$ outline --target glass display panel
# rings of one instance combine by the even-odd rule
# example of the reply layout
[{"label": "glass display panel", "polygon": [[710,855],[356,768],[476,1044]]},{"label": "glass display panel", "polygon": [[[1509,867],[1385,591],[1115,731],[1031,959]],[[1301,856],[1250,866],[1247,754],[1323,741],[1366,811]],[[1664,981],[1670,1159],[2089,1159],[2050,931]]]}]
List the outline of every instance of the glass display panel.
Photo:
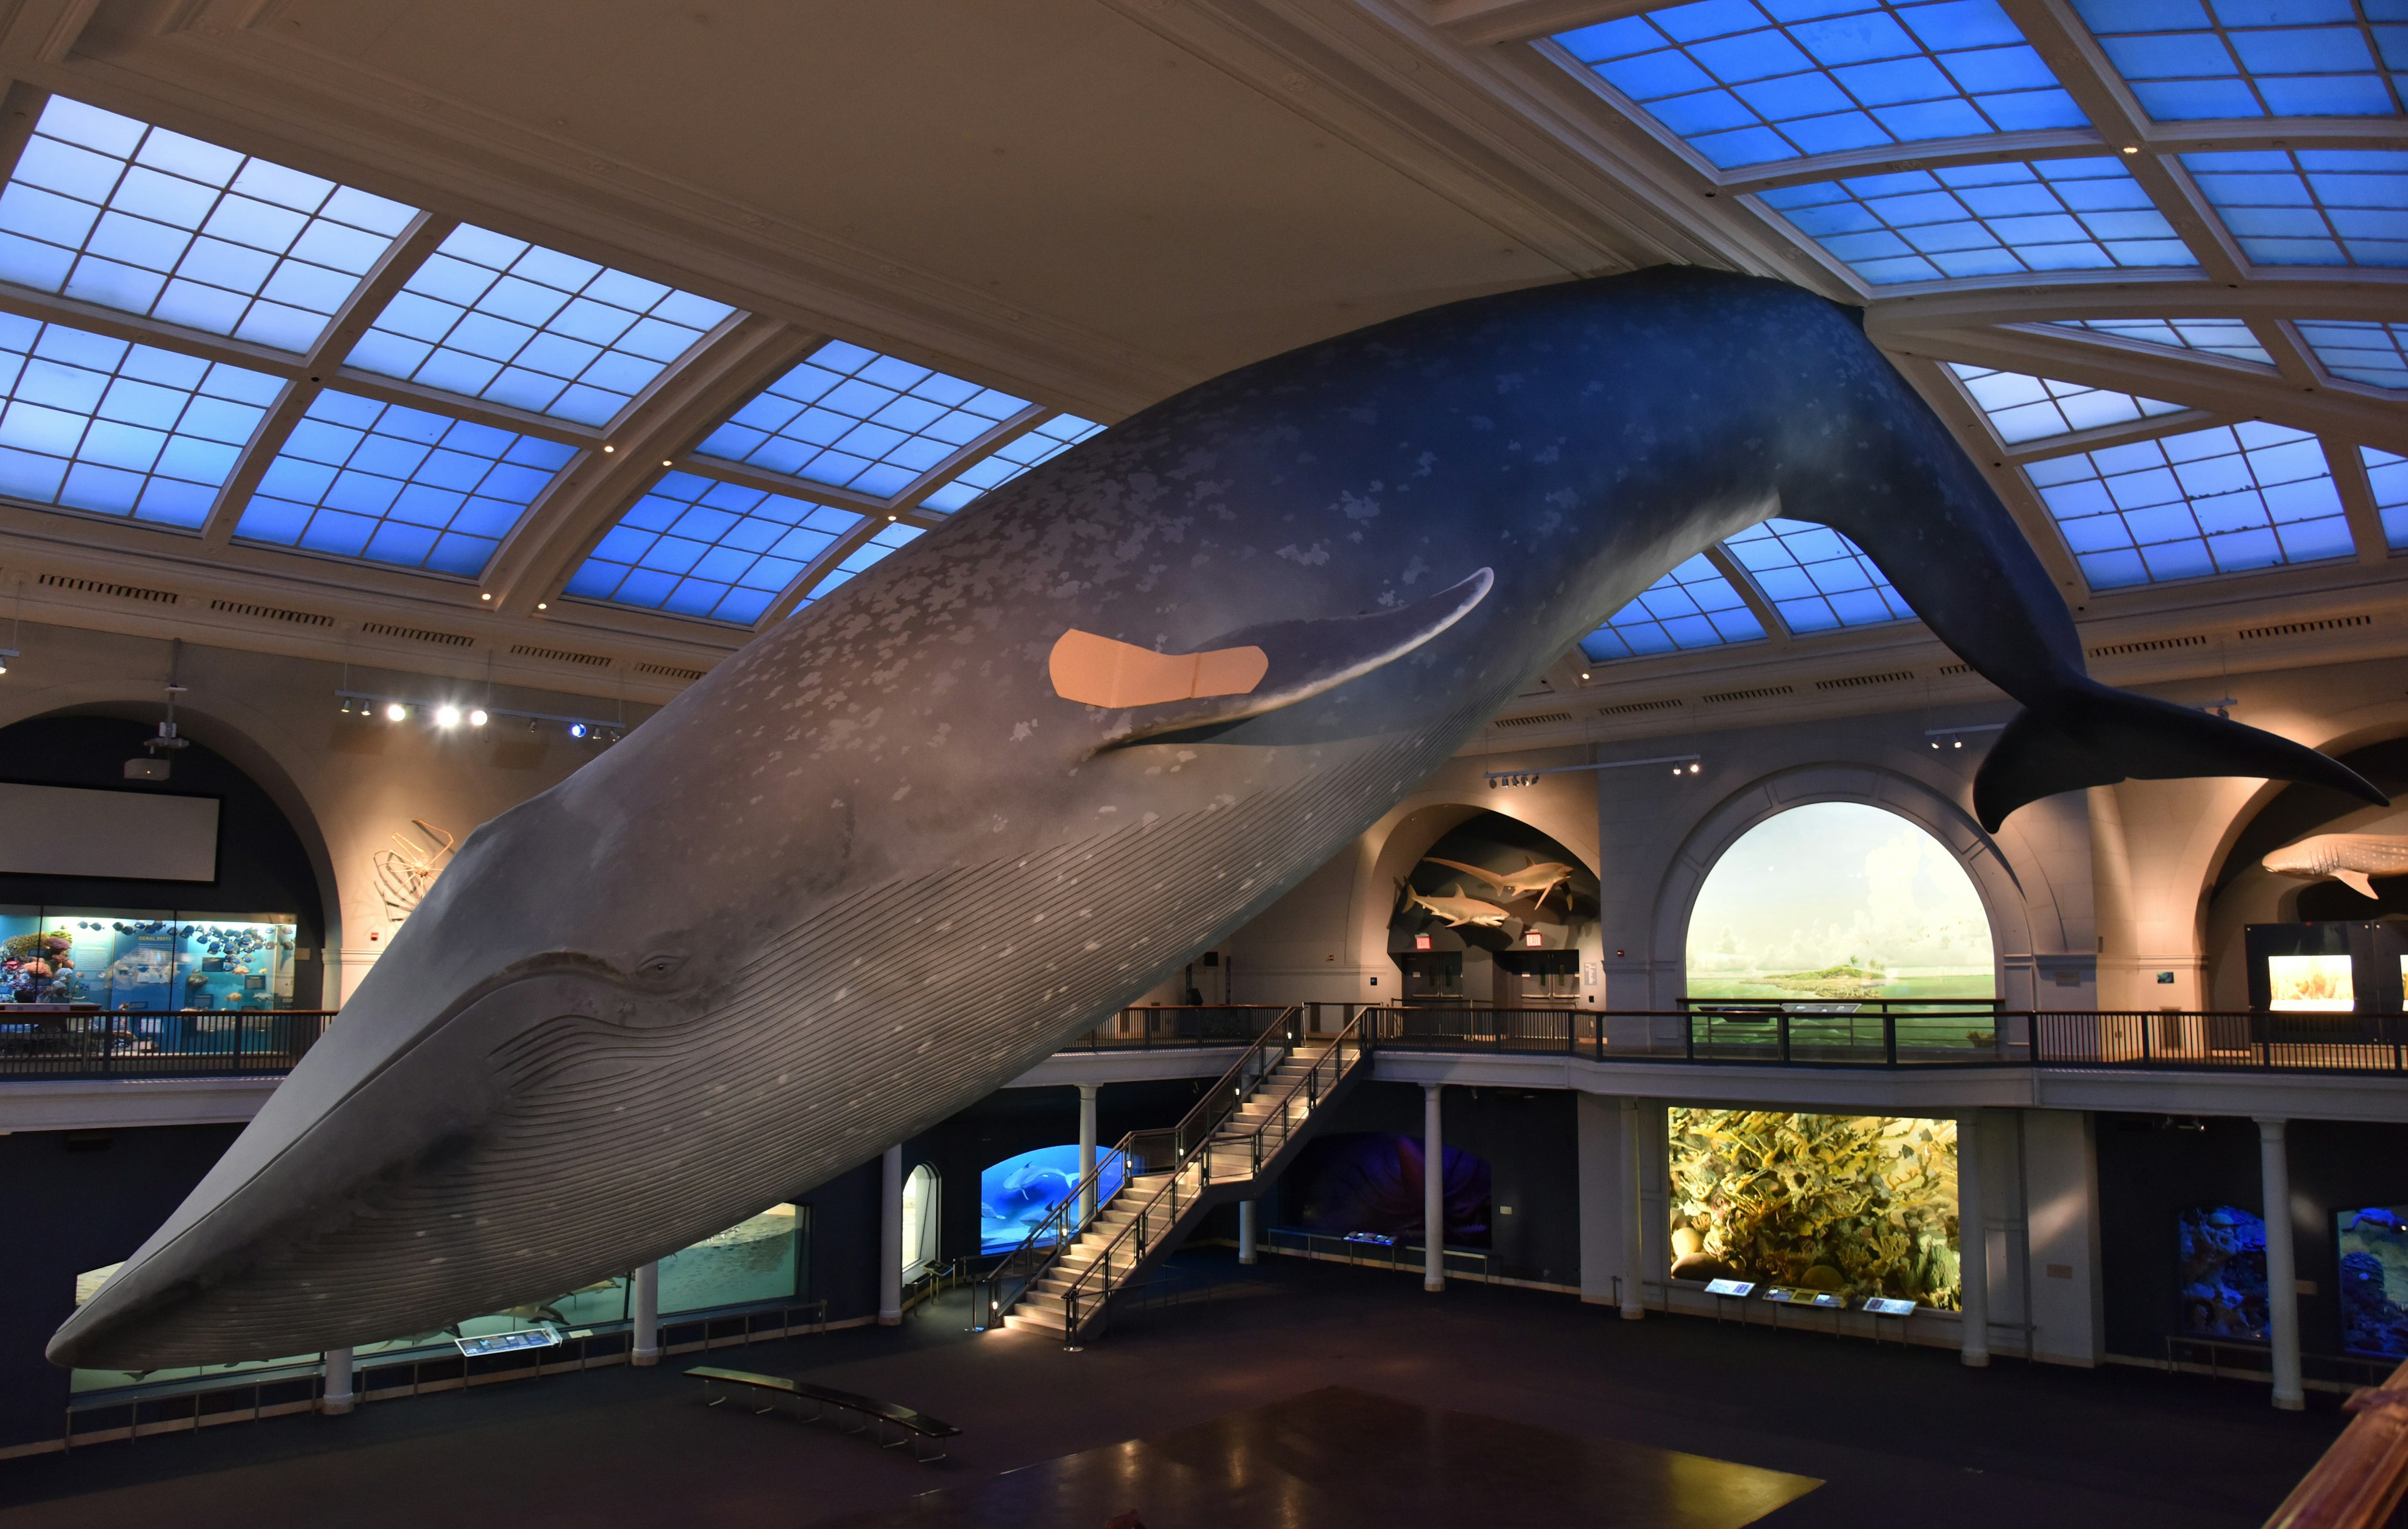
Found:
[{"label": "glass display panel", "polygon": [[[1080,1179],[1079,1150],[1075,1143],[1031,1149],[989,1165],[981,1175],[981,1252],[1007,1252],[1018,1248],[1072,1190]],[[1109,1199],[1125,1182],[1125,1162],[1117,1153],[1106,1152],[1099,1156],[1098,1204]]]},{"label": "glass display panel", "polygon": [[2270,1009],[2280,1012],[2351,1012],[2355,1006],[2352,956],[2343,955],[2271,955],[2267,960],[2271,990]]},{"label": "glass display panel", "polygon": [[938,1179],[933,1170],[924,1163],[914,1167],[904,1182],[902,1197],[901,1262],[903,1277],[910,1279],[937,1261],[938,1203]]},{"label": "glass display panel", "polygon": [[1969,873],[1942,844],[1905,818],[1864,803],[1825,802],[1792,808],[1752,828],[1719,857],[1691,910],[1687,941],[1687,995],[1693,999],[1844,1000],[1987,999],[1996,995],[1994,946],[1985,912]]},{"label": "glass display panel", "polygon": [[2265,1226],[2259,1215],[2232,1204],[2186,1207],[2177,1217],[2180,1330],[2186,1334],[2263,1341],[2269,1321]]},{"label": "glass display panel", "polygon": [[1889,1297],[1956,1310],[1959,1296],[1956,1121],[1944,1119],[1677,1108],[1670,1111],[1670,1244],[1673,1278],[1776,1282],[1807,1297]]},{"label": "glass display panel", "polygon": [[660,1264],[659,1310],[666,1314],[790,1299],[796,1294],[800,1264],[799,1216],[796,1204],[783,1202],[703,1241],[663,1259]]},{"label": "glass display panel", "polygon": [[2336,1211],[2344,1349],[2353,1352],[2408,1358],[2408,1204]]},{"label": "glass display panel", "polygon": [[[145,1372],[77,1368],[70,1372],[70,1391],[74,1393],[109,1390],[124,1386],[242,1374],[279,1369],[315,1367],[321,1356],[313,1353],[269,1360],[177,1367]],[[78,1274],[74,1278],[75,1305],[79,1307],[93,1298],[123,1263],[120,1261]]]}]

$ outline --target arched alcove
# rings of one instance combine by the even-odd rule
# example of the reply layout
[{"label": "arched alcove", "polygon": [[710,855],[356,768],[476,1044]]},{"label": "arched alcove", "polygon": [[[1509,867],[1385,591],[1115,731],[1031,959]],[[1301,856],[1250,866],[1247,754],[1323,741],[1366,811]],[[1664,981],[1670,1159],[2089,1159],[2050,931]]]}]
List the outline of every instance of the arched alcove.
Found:
[{"label": "arched alcove", "polygon": [[[294,925],[280,937],[306,953],[290,970],[289,1007],[315,1008],[324,1001],[322,950],[329,943],[324,853],[313,820],[294,821],[284,805],[238,764],[198,739],[172,755],[171,777],[163,782],[129,780],[122,774],[125,760],[148,757],[140,745],[155,729],[144,723],[86,710],[36,716],[0,728],[0,778],[33,785],[210,799],[217,802],[217,861],[211,881],[168,881],[44,873],[0,873],[0,903],[48,910],[45,928],[64,917],[80,928],[103,915],[176,916],[188,924],[289,915]],[[224,970],[266,974],[236,959]],[[196,945],[193,978],[204,976]],[[226,1006],[244,1006],[248,994]]]},{"label": "arched alcove", "polygon": [[1817,803],[1848,802],[1880,809],[1926,835],[1964,873],[1979,900],[1989,930],[1996,994],[2012,1004],[2026,1003],[2034,942],[2030,899],[1999,846],[1956,802],[1909,776],[1864,764],[1821,764],[1773,772],[1727,796],[1699,820],[1668,867],[1655,899],[1653,945],[1658,962],[1673,966],[1672,992],[1659,994],[1659,1003],[1684,997],[1687,934],[1700,890],[1727,852],[1752,829],[1784,812]]}]

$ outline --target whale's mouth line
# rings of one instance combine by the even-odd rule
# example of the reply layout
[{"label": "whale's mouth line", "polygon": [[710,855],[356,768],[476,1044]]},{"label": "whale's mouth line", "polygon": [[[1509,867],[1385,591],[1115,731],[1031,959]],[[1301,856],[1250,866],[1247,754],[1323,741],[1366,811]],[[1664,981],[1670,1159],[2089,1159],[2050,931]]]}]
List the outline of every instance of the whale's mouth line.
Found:
[{"label": "whale's mouth line", "polygon": [[[585,953],[554,951],[523,959],[471,985],[422,1024],[407,1044],[383,1059],[317,1113],[309,1124],[254,1169],[249,1176],[165,1243],[149,1251],[133,1270],[161,1262],[208,1227],[219,1211],[251,1185],[268,1176],[308,1146],[343,1108],[424,1047],[464,1013],[515,986],[549,977],[574,976],[624,991],[646,987],[605,960]],[[144,1301],[145,1306],[207,1289],[210,1275],[223,1275],[223,1270],[184,1275]],[[71,1315],[53,1337],[69,1334],[86,1313],[100,1310],[107,1285],[81,1308]],[[95,1321],[94,1330],[103,1331],[113,1322]]]}]

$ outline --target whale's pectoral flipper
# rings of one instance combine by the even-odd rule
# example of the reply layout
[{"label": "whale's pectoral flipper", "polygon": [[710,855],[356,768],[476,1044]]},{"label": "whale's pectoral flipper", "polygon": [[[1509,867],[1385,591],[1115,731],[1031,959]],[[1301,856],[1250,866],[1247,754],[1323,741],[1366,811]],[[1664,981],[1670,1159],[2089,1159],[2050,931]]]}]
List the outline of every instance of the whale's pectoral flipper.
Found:
[{"label": "whale's pectoral flipper", "polygon": [[2012,811],[2046,795],[2128,779],[2161,779],[2220,775],[2265,778],[2320,784],[2378,804],[2389,804],[2386,795],[2336,759],[2276,735],[2174,703],[2115,689],[2084,678],[2069,685],[2048,704],[2018,713],[1992,748],[1977,774],[1973,791],[1976,814],[1985,829],[1995,831]]},{"label": "whale's pectoral flipper", "polygon": [[1063,699],[1126,713],[1109,731],[1098,751],[1193,729],[1224,726],[1307,700],[1409,655],[1457,623],[1484,599],[1495,584],[1493,570],[1484,568],[1458,584],[1408,606],[1355,616],[1274,622],[1228,632],[1189,655],[1163,655],[1073,628],[1058,639],[1048,660],[1056,691]]}]

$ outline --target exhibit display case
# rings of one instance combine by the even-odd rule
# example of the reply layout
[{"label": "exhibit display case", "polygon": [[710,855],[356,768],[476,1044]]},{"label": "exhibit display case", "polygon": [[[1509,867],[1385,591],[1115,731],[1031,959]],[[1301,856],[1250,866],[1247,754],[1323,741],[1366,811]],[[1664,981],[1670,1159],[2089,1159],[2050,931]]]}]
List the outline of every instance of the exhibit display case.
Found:
[{"label": "exhibit display case", "polygon": [[[291,914],[257,913],[231,916],[139,910],[0,905],[0,978],[5,978],[7,999],[19,1003],[89,1003],[109,1012],[138,1016],[197,1010],[231,1014],[293,1008],[298,921]],[[136,1021],[128,1028],[138,1033],[161,1033],[161,1025]],[[195,1033],[208,1033],[208,1025],[193,1026]]]},{"label": "exhibit display case", "polygon": [[1799,1114],[1675,1107],[1670,1111],[1670,1244],[1674,1279],[1761,1283],[1800,1291],[1802,1304],[1844,1305],[1848,1299],[1885,1298],[1954,1310],[1959,1296],[1956,1121],[1947,1119]]},{"label": "exhibit display case", "polygon": [[802,1214],[795,1203],[781,1203],[660,1261],[659,1309],[663,1316],[792,1299],[797,1294],[801,1266]]},{"label": "exhibit display case", "polygon": [[[981,1173],[981,1253],[987,1254],[1016,1250],[1076,1186],[1081,1176],[1077,1144],[1066,1144],[1029,1150],[991,1164]],[[1119,1190],[1125,1177],[1125,1161],[1117,1152],[1099,1151],[1098,1204]]]},{"label": "exhibit display case", "polygon": [[2245,926],[2243,933],[2251,1009],[2305,1017],[2401,1013],[2402,1007],[2403,972],[2408,972],[2408,924],[2353,920]]},{"label": "exhibit display case", "polygon": [[2181,1333],[2189,1335],[2263,1342],[2269,1320],[2265,1224],[2257,1213],[2230,1204],[2185,1207],[2176,1219]]},{"label": "exhibit display case", "polygon": [[2408,1204],[2342,1210],[2334,1214],[2337,1247],[2344,1350],[2354,1353],[2408,1358]]}]

